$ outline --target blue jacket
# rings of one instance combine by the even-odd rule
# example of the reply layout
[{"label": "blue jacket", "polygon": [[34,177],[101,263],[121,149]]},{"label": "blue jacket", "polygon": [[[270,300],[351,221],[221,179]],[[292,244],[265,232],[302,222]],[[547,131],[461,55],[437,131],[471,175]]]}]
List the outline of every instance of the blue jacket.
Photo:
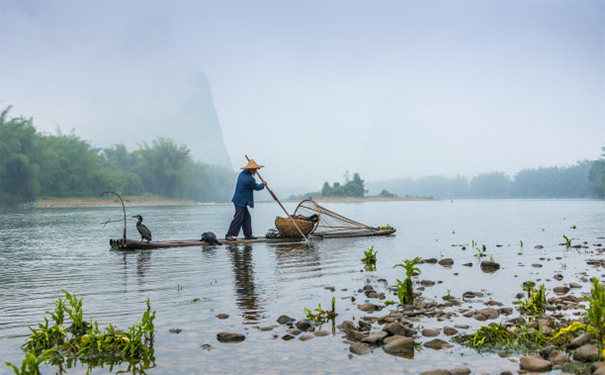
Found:
[{"label": "blue jacket", "polygon": [[235,191],[232,200],[235,206],[244,207],[247,205],[253,209],[254,206],[253,190],[261,190],[265,188],[265,185],[261,183],[257,184],[255,179],[251,174],[249,169],[244,169],[239,175],[237,179]]}]

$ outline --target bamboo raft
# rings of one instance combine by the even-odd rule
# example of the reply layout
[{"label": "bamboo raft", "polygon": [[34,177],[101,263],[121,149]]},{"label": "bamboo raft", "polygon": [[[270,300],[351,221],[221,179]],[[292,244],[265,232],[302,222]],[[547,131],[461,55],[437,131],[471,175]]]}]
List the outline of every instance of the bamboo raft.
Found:
[{"label": "bamboo raft", "polygon": [[[159,241],[144,241],[128,239],[109,239],[110,247],[115,250],[143,250],[173,248],[195,246],[217,246],[200,240],[181,240]],[[363,231],[359,231],[350,233],[341,233],[317,235],[310,235],[309,239],[316,240],[335,238],[370,237],[371,236],[387,236],[392,235],[396,230],[392,228],[386,229],[375,229]],[[254,239],[220,240],[223,245],[232,245],[262,243],[277,244],[298,243],[305,241],[301,238],[293,238],[289,237],[277,238],[258,237]]]},{"label": "bamboo raft", "polygon": [[[396,230],[390,226],[372,227],[346,217],[319,205],[312,200],[303,200],[297,207],[293,215],[286,218],[276,216],[275,225],[278,231],[274,231],[273,235],[268,233],[269,237],[261,237],[253,239],[220,240],[221,244],[229,245],[263,243],[277,244],[298,243],[305,240],[301,234],[311,239],[350,238],[357,237],[388,236],[393,234]],[[117,250],[138,250],[198,246],[213,246],[217,244],[199,240],[142,241],[127,239],[124,228],[124,238],[115,240],[111,238],[110,243],[111,248]]]}]

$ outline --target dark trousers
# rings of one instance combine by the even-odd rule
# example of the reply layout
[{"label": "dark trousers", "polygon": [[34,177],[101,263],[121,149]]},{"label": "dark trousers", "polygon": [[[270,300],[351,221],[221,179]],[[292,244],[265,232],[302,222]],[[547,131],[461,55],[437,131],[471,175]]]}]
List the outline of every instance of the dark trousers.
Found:
[{"label": "dark trousers", "polygon": [[235,213],[232,220],[228,230],[227,235],[235,237],[239,236],[240,229],[243,229],[244,236],[247,237],[253,236],[252,235],[251,217],[247,206],[241,207],[235,205]]}]

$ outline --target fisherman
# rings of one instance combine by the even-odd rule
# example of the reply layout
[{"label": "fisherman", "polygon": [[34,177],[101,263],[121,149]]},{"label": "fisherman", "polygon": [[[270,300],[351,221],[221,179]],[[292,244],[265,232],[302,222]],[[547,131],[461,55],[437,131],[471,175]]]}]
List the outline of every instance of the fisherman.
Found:
[{"label": "fisherman", "polygon": [[251,217],[247,206],[254,209],[254,203],[253,192],[264,189],[267,184],[264,180],[262,183],[256,183],[254,176],[258,170],[264,166],[259,165],[251,158],[245,167],[241,167],[242,170],[238,176],[235,191],[232,200],[235,207],[235,213],[225,237],[226,240],[235,240],[242,228],[246,239],[257,239],[252,234]]}]

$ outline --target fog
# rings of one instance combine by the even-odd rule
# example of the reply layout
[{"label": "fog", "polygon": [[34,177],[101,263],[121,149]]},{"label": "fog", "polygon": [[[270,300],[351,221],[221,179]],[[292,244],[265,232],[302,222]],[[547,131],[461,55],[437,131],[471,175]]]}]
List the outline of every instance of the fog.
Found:
[{"label": "fog", "polygon": [[323,182],[343,181],[344,172],[359,172],[366,181],[432,175],[457,176],[499,171],[512,175],[520,169],[570,165],[584,159],[597,159],[605,142],[605,6],[603,1],[368,1],[93,1],[0,1],[0,107],[14,106],[10,115],[32,117],[38,130],[53,133],[58,127],[65,133],[71,131],[100,148],[122,142],[132,149],[161,135],[186,144],[200,161],[238,167],[244,166],[246,154],[265,166],[261,175],[275,188],[302,187],[319,190]]}]

